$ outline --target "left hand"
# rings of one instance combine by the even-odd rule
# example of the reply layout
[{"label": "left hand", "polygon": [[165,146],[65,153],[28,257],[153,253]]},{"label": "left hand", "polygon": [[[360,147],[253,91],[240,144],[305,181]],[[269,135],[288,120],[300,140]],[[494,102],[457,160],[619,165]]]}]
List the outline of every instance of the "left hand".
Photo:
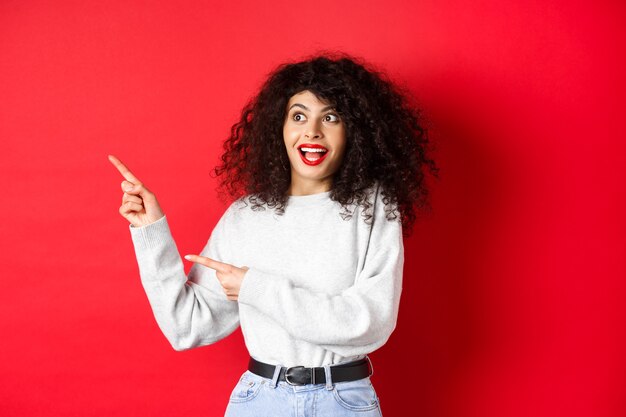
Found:
[{"label": "left hand", "polygon": [[210,258],[197,255],[186,255],[185,258],[191,261],[213,269],[216,271],[216,275],[222,286],[228,300],[237,301],[241,284],[246,273],[249,268],[245,266],[240,268],[235,266],[217,261]]}]

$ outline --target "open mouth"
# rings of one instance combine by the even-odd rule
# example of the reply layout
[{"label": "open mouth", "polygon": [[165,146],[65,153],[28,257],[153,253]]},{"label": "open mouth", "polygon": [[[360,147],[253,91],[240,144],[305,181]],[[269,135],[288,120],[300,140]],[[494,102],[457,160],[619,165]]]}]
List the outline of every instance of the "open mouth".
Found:
[{"label": "open mouth", "polygon": [[321,163],[325,158],[329,150],[319,145],[304,144],[298,147],[298,148],[302,161],[307,165],[313,166]]},{"label": "open mouth", "polygon": [[328,151],[326,148],[301,146],[298,149],[303,158],[312,162],[321,159],[325,156]]}]

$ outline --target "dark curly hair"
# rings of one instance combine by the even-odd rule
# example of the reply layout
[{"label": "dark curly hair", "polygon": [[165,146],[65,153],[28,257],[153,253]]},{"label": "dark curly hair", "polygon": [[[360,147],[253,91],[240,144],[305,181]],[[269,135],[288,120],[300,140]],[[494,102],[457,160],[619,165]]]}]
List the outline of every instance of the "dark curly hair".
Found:
[{"label": "dark curly hair", "polygon": [[320,100],[332,103],[345,126],[346,136],[346,148],[342,164],[334,175],[330,198],[342,205],[342,218],[349,219],[353,213],[348,207],[356,203],[362,207],[366,223],[372,216],[366,213],[371,205],[368,201],[368,189],[378,183],[382,189],[384,203],[388,220],[397,219],[399,209],[404,236],[409,236],[416,217],[415,208],[430,208],[423,170],[427,166],[434,175],[438,176],[438,167],[426,154],[430,143],[421,117],[421,111],[408,103],[409,93],[391,82],[384,73],[376,70],[361,60],[342,52],[322,52],[295,63],[284,63],[271,72],[255,97],[249,100],[241,112],[240,120],[232,126],[230,135],[223,145],[222,165],[214,168],[215,177],[226,173],[219,186],[219,197],[224,202],[226,193],[235,199],[248,195],[254,210],[264,210],[265,203],[280,215],[284,214],[291,178],[290,162],[284,145],[283,128],[289,99],[297,93],[308,90]]}]

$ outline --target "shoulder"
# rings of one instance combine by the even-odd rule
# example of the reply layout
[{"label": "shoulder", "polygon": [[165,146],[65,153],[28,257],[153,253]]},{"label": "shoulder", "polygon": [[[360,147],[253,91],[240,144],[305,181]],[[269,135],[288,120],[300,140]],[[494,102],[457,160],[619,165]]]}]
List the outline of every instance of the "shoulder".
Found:
[{"label": "shoulder", "polygon": [[248,195],[244,197],[241,197],[231,203],[225,211],[223,217],[230,219],[236,216],[240,216],[243,212],[243,208],[247,207],[250,203],[247,200]]},{"label": "shoulder", "polygon": [[388,196],[385,190],[384,186],[380,180],[376,180],[373,184],[366,189],[367,197],[368,202],[377,206],[384,205],[383,199]]},{"label": "shoulder", "polygon": [[258,211],[253,210],[253,201],[250,201],[251,195],[246,195],[241,197],[240,197],[231,203],[224,213],[223,217],[224,217],[226,221],[230,223],[235,222],[235,223],[251,216],[255,217],[255,214],[258,214]]},{"label": "shoulder", "polygon": [[375,219],[391,221],[398,221],[398,204],[393,201],[393,196],[388,193],[380,181],[378,181],[370,188],[371,195],[368,199],[373,205],[372,209],[374,214]]},{"label": "shoulder", "polygon": [[251,205],[251,203],[250,199],[251,195],[246,195],[241,197],[240,197],[231,203],[231,204],[227,210],[228,211],[232,212],[236,212],[241,210]]}]

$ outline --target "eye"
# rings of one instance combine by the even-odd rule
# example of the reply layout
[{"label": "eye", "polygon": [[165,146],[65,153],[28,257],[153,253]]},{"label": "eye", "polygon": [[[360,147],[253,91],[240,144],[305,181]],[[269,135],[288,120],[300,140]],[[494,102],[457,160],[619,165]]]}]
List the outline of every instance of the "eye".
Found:
[{"label": "eye", "polygon": [[[337,115],[333,114],[327,114],[324,119],[327,121],[333,122],[337,122],[339,121],[339,117]],[[330,120],[327,119],[330,118]]]},{"label": "eye", "polygon": [[[304,114],[302,113],[297,112],[292,115],[292,119],[295,121],[302,121],[304,118]],[[297,117],[300,116],[300,118]]]}]

